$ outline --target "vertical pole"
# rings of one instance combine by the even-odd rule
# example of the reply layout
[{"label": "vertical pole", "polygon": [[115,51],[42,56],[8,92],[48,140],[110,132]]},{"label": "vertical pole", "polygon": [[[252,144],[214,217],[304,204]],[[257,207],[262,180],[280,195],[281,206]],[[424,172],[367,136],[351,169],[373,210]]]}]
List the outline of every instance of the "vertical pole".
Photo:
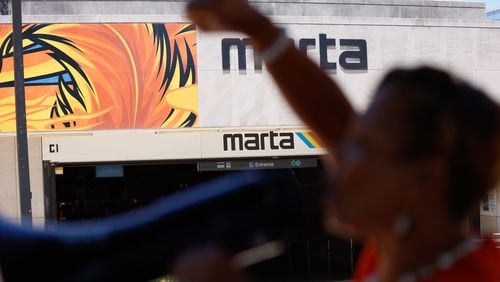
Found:
[{"label": "vertical pole", "polygon": [[12,11],[13,31],[12,36],[14,51],[14,74],[15,96],[16,118],[16,133],[17,147],[18,169],[20,196],[20,201],[21,221],[22,225],[32,226],[32,216],[31,199],[29,167],[28,144],[26,122],[26,111],[24,85],[23,47],[22,44],[22,19],[21,0],[12,0]]}]

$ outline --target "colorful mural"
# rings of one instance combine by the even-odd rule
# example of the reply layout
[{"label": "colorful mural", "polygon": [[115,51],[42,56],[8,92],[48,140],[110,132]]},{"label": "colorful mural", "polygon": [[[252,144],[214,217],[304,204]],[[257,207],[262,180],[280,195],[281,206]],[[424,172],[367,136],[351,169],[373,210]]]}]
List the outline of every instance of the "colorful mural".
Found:
[{"label": "colorful mural", "polygon": [[[73,130],[126,129],[133,128],[173,128],[198,126],[198,112],[196,34],[195,26],[191,24],[158,24],[32,24],[23,26],[23,43],[27,116],[28,131]],[[15,114],[12,29],[10,25],[0,25],[0,132],[15,132]]]}]

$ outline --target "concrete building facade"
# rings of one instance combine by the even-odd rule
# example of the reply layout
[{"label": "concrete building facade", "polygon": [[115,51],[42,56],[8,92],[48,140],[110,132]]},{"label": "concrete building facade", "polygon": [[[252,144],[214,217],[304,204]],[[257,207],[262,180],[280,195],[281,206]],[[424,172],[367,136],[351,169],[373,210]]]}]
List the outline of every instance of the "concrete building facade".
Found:
[{"label": "concrete building facade", "polygon": [[[303,145],[297,137],[307,130],[281,97],[264,66],[260,68],[251,47],[245,46],[239,51],[238,46],[229,44],[225,50],[223,42],[243,42],[244,35],[228,33],[210,34],[197,30],[196,44],[197,62],[198,127],[186,129],[133,128],[117,130],[41,131],[30,133],[30,165],[33,213],[34,221],[43,223],[49,212],[47,188],[48,180],[43,167],[77,163],[142,162],[154,160],[223,160],[254,157],[316,156],[324,153],[324,149]],[[319,64],[323,62],[332,78],[343,88],[358,111],[366,109],[372,95],[382,77],[393,68],[429,65],[446,70],[488,92],[496,101],[500,101],[500,23],[484,21],[485,4],[468,2],[417,0],[340,0],[292,1],[280,0],[268,1],[249,1],[271,17],[273,21],[285,28],[296,45],[308,41],[307,54]],[[184,11],[187,1],[25,1],[23,5],[24,23],[69,23],[92,24],[123,23],[188,23]],[[19,220],[19,200],[15,146],[15,134],[0,132],[0,182],[2,189],[0,197],[0,214],[13,221]],[[257,134],[269,132],[293,133],[296,145],[293,150],[279,149],[275,150],[263,149],[252,151],[239,150],[228,151],[222,149],[224,132],[234,134],[249,132]],[[486,198],[481,207],[481,231],[485,234],[500,231],[500,187]],[[160,144],[168,144],[173,148],[186,148],[186,150],[162,150]],[[1,22],[8,23],[11,17],[0,17]]]}]

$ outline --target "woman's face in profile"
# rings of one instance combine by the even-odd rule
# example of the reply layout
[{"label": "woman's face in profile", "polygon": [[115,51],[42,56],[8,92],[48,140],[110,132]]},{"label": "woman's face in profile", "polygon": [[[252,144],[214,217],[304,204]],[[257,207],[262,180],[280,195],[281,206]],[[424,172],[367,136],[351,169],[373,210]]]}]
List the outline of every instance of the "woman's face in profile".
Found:
[{"label": "woman's face in profile", "polygon": [[331,188],[332,192],[328,194],[326,209],[326,227],[330,230],[336,228],[330,226],[337,220],[358,230],[369,229],[373,227],[392,226],[394,218],[405,208],[405,203],[409,196],[408,192],[414,181],[414,169],[411,164],[402,161],[398,158],[401,139],[398,135],[396,122],[400,111],[397,99],[392,99],[390,95],[379,95],[365,115],[361,117],[352,127],[343,145],[336,151],[337,161],[334,169],[331,161],[327,168],[333,172]]}]

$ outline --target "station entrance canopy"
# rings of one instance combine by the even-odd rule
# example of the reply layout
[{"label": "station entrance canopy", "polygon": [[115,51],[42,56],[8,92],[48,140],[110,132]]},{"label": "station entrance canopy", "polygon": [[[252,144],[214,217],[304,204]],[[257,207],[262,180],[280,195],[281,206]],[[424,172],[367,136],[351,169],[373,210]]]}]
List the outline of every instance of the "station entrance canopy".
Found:
[{"label": "station entrance canopy", "polygon": [[43,160],[58,163],[128,162],[145,161],[219,159],[263,157],[308,156],[316,156],[324,154],[325,150],[315,134],[306,128],[243,128],[239,129],[193,129],[157,131],[137,131],[81,132],[56,136],[42,136],[42,152]]}]

